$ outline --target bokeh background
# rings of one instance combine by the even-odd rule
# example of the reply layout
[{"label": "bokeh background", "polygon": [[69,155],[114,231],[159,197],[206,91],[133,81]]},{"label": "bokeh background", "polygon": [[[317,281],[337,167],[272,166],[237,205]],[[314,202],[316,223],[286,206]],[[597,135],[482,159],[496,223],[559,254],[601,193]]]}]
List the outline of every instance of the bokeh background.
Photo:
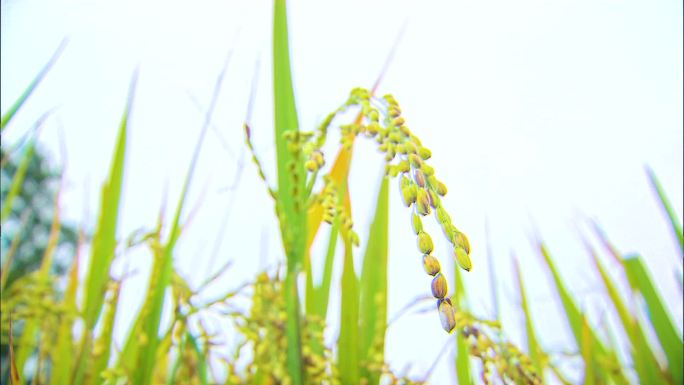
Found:
[{"label": "bokeh background", "polygon": [[[532,311],[544,348],[559,353],[574,349],[572,338],[531,239],[545,238],[567,282],[594,324],[611,324],[616,318],[603,307],[599,281],[580,240],[589,220],[597,220],[622,251],[642,253],[678,324],[682,323],[681,281],[682,259],[644,170],[647,165],[655,171],[681,219],[683,195],[683,106],[682,2],[667,1],[491,1],[479,3],[444,1],[326,1],[290,0],[288,5],[292,67],[301,129],[310,130],[343,101],[353,86],[372,87],[396,42],[396,49],[378,91],[393,94],[402,106],[407,123],[433,153],[433,165],[450,190],[444,202],[458,227],[471,237],[474,270],[464,276],[473,312],[488,319],[496,317],[492,289],[496,288],[505,334],[524,347],[511,255],[520,260],[532,302]],[[217,76],[228,62],[211,130],[205,142],[188,202],[198,209],[178,246],[175,263],[189,282],[197,284],[230,258],[232,269],[212,288],[218,292],[234,288],[284,259],[273,205],[246,151],[242,129],[253,81],[257,84],[251,120],[253,140],[271,182],[275,181],[271,60],[272,8],[271,1],[122,1],[2,0],[0,109],[6,111],[66,36],[69,40],[61,58],[1,138],[6,144],[16,141],[45,111],[55,108],[40,130],[40,143],[54,162],[63,165],[67,183],[62,202],[62,213],[70,222],[93,227],[100,186],[106,174],[131,75],[136,67],[140,72],[129,133],[120,232],[122,238],[141,227],[152,228],[165,201],[176,202]],[[386,357],[394,368],[420,377],[437,360],[433,383],[452,383],[452,349],[439,353],[452,337],[441,331],[436,311],[405,314],[389,327]],[[409,217],[395,188],[391,194],[389,280],[389,318],[418,297],[428,294],[429,285],[411,234]],[[363,245],[383,164],[371,141],[359,141],[355,150],[350,184],[355,224]],[[115,265],[118,275],[126,268],[140,271],[126,281],[122,294],[128,310],[118,314],[116,339],[122,342],[140,301],[151,259],[143,249],[130,252]],[[328,340],[336,338],[338,295],[332,295]],[[451,262],[446,240],[438,239],[435,253],[447,265]],[[580,359],[564,364],[570,379],[581,379]],[[330,164],[339,138],[336,132],[327,147]],[[236,342],[227,328],[227,342]]]}]

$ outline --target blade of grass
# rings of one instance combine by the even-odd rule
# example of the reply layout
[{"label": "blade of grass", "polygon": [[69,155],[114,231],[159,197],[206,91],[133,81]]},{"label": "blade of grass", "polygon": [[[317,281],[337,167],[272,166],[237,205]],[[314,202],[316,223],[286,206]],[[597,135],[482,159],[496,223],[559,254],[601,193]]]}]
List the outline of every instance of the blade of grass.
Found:
[{"label": "blade of grass", "polygon": [[34,91],[52,67],[59,57],[64,49],[69,39],[64,38],[49,60],[29,85],[10,108],[2,117],[0,121],[0,132],[2,132],[15,115],[24,104],[28,98]]},{"label": "blade of grass", "polygon": [[[465,336],[459,332],[456,335],[456,346],[455,365],[457,380],[459,385],[466,385],[473,384],[472,370],[470,363],[470,354],[468,344]],[[467,301],[467,293],[462,278],[461,268],[456,264],[454,264],[454,270],[455,288],[452,300],[457,311],[465,311],[469,308]]]},{"label": "blade of grass", "polygon": [[[337,217],[334,221],[329,235],[328,246],[326,254],[322,281],[319,286],[313,286],[313,276],[310,265],[310,255],[307,260],[309,261],[307,271],[307,286],[307,294],[306,302],[307,306],[306,313],[307,317],[317,317],[322,320],[326,320],[330,291],[337,240],[339,236],[340,221]],[[317,354],[323,354],[325,348],[323,340],[315,339],[310,339],[310,343],[312,351]],[[308,293],[311,289],[311,294]]]},{"label": "blade of grass", "polygon": [[103,383],[104,379],[100,374],[107,368],[110,357],[115,318],[117,311],[119,302],[121,285],[118,281],[111,281],[112,286],[109,291],[111,296],[105,304],[105,308],[103,316],[102,328],[99,336],[94,344],[93,351],[93,361],[90,369],[91,373],[92,384],[99,385]]},{"label": "blade of grass", "polygon": [[[58,329],[57,340],[54,349],[52,371],[50,378],[50,384],[55,385],[68,384],[71,378],[72,371],[74,360],[75,347],[72,341],[72,334],[73,320],[69,317],[61,317]],[[76,301],[76,297],[78,286],[78,266],[80,246],[84,239],[83,232],[80,232],[76,256],[74,257],[69,275],[69,279],[63,302],[68,311],[76,312],[77,308]]]},{"label": "blade of grass", "polygon": [[109,176],[102,188],[98,222],[95,232],[91,249],[90,266],[86,277],[85,290],[85,302],[83,312],[86,329],[84,333],[73,379],[73,384],[79,385],[83,383],[87,371],[90,366],[93,337],[92,333],[99,318],[103,305],[109,279],[110,268],[113,261],[116,247],[116,236],[123,179],[125,159],[127,130],[137,79],[137,71],[131,79],[127,101],[121,121]]},{"label": "blade of grass", "polygon": [[10,188],[2,205],[2,210],[0,216],[0,224],[4,224],[11,212],[12,204],[14,200],[21,190],[30,162],[33,157],[35,150],[35,140],[31,140],[27,145],[19,165],[12,179],[10,186]]},{"label": "blade of grass", "polygon": [[[583,344],[582,313],[570,294],[553,262],[549,251],[545,244],[540,242],[537,246],[541,253],[547,267],[551,273],[556,290],[559,296],[572,332],[578,347],[581,351]],[[593,329],[590,328],[589,332],[591,340],[592,351],[596,360],[603,362],[618,362],[614,351],[609,351],[605,346],[598,338]],[[622,371],[618,370],[613,371],[608,369],[604,364],[601,368],[597,368],[596,376],[598,381],[606,381],[609,377],[617,384],[627,384],[628,382]],[[585,365],[592,365],[592,362],[585,362]]]},{"label": "blade of grass", "polygon": [[345,249],[343,270],[342,277],[342,287],[340,332],[338,342],[338,364],[340,372],[340,380],[342,385],[354,385],[359,384],[359,330],[358,326],[359,316],[359,303],[358,280],[354,268],[352,249],[352,245],[349,237],[343,237]]},{"label": "blade of grass", "polygon": [[27,222],[30,212],[28,209],[25,209],[21,216],[19,228],[20,230],[17,231],[11,240],[10,247],[5,256],[6,260],[0,272],[0,292],[4,292],[4,291],[12,264],[13,260],[18,248],[21,234],[21,229],[23,229]]},{"label": "blade of grass", "polygon": [[[361,274],[359,299],[360,303],[359,312],[359,347],[360,361],[365,362],[375,361],[384,362],[385,331],[387,327],[387,269],[389,218],[389,199],[388,176],[383,176],[375,207],[375,215],[369,231],[368,240]],[[364,368],[361,372],[362,378],[366,378],[372,384],[378,383],[380,377],[376,374],[372,375]]]},{"label": "blade of grass", "polygon": [[11,315],[9,317],[9,323],[8,338],[9,352],[10,380],[10,384],[14,385],[18,385],[22,383],[21,378],[21,374],[18,369],[16,363],[14,350],[13,331],[13,327]]},{"label": "blade of grass", "polygon": [[590,326],[585,316],[581,315],[581,354],[585,364],[584,379],[584,384],[596,384],[595,363],[596,365],[592,351],[592,344],[593,340],[591,335],[592,331]]},{"label": "blade of grass", "polygon": [[631,352],[640,383],[647,384],[663,383],[664,379],[655,355],[648,344],[646,335],[638,322],[630,313],[619,293],[616,286],[598,257],[597,253],[585,239],[585,244],[595,264],[596,268],[600,275],[611,301],[617,312],[624,330],[632,346]]},{"label": "blade of grass", "polygon": [[292,82],[289,49],[286,0],[274,0],[273,53],[274,106],[275,120],[275,135],[277,158],[278,184],[278,202],[282,210],[281,231],[289,265],[297,269],[301,268],[301,263],[304,257],[304,248],[306,219],[304,215],[303,194],[305,190],[305,171],[300,151],[293,151],[288,147],[290,143],[286,137],[287,133],[298,132],[299,126]]},{"label": "blade of grass", "polygon": [[299,299],[297,291],[297,274],[302,267],[302,262],[305,257],[307,228],[307,219],[304,202],[304,196],[306,177],[301,151],[290,151],[286,137],[286,133],[298,132],[299,128],[291,74],[288,34],[286,0],[274,0],[273,49],[274,110],[275,120],[275,133],[278,179],[278,199],[276,204],[279,215],[281,232],[287,259],[287,270],[285,282],[285,296],[287,316],[286,332],[287,344],[287,366],[289,375],[294,385],[303,385],[303,367],[301,351],[301,341]]},{"label": "blade of grass", "polygon": [[325,319],[327,315],[327,311],[329,300],[330,286],[332,281],[333,265],[338,237],[339,237],[339,229],[340,225],[339,220],[336,220],[331,229],[325,261],[323,276],[321,286],[317,290],[318,293],[317,298],[317,309],[319,309],[321,318]]},{"label": "blade of grass", "polygon": [[[172,385],[177,383],[181,379],[177,379],[179,370],[183,362],[183,359],[185,348],[187,341],[188,334],[184,333],[180,336],[180,341],[178,342],[177,351],[177,355],[176,360],[167,379],[167,385]],[[167,341],[170,343],[170,334]]]},{"label": "blade of grass", "polygon": [[646,268],[641,256],[637,255],[629,256],[624,259],[626,273],[632,287],[637,290],[642,294],[648,309],[648,318],[654,329],[657,337],[665,353],[668,363],[668,369],[672,376],[674,383],[681,384],[684,380],[684,376],[682,364],[684,361],[684,345],[680,334],[659,293],[654,285],[651,277]]},{"label": "blade of grass", "polygon": [[668,216],[672,230],[679,243],[680,249],[680,256],[684,258],[684,237],[681,224],[662,186],[651,168],[647,167],[646,169],[652,188],[657,192],[661,206]]},{"label": "blade of grass", "polygon": [[101,200],[98,223],[94,234],[90,262],[90,266],[86,281],[84,316],[87,329],[92,330],[97,322],[104,300],[110,267],[113,260],[116,246],[116,233],[119,215],[119,208],[123,179],[126,148],[127,127],[137,79],[137,72],[133,77],[130,85],[128,98],[120,124],[117,141],[108,179],[102,187]]},{"label": "blade of grass", "polygon": [[188,332],[188,339],[190,343],[190,347],[196,356],[197,362],[197,374],[199,379],[200,385],[208,385],[208,373],[207,368],[208,364],[207,359],[207,355],[201,349],[197,340],[193,335]]},{"label": "blade of grass", "polygon": [[[152,380],[159,341],[158,335],[165,294],[171,280],[173,269],[173,252],[181,232],[181,216],[188,191],[190,187],[203,142],[209,127],[210,127],[214,109],[218,100],[223,79],[232,55],[231,50],[226,57],[221,70],[216,80],[211,100],[191,161],[177,205],[168,240],[161,251],[161,258],[157,258],[153,267],[153,274],[159,274],[155,279],[151,279],[148,291],[149,295],[146,304],[150,306],[140,313],[141,320],[140,325],[143,335],[146,339],[146,343],[141,346],[134,341],[130,345],[132,350],[139,351],[139,370],[136,371],[134,383],[142,385],[150,384]],[[129,340],[138,336],[131,334]]]},{"label": "blade of grass", "polygon": [[284,283],[287,319],[286,323],[287,351],[287,362],[288,372],[294,384],[304,384],[303,370],[303,366],[301,350],[301,340],[299,298],[297,284],[297,273],[292,270],[288,270]]},{"label": "blade of grass", "polygon": [[[144,310],[149,308],[154,294],[148,290],[145,295],[145,301],[142,310],[138,312],[136,319],[129,331],[123,350],[118,356],[116,368],[127,375],[129,383],[131,381],[134,371],[139,359],[139,354],[142,342],[141,334],[143,329],[142,325],[145,318]],[[156,262],[163,257],[163,245],[161,240],[165,217],[164,215],[167,201],[166,190],[162,197],[161,205],[157,219],[157,224],[154,230],[147,235],[147,240],[154,262],[152,270],[150,273],[150,281],[157,282],[160,273],[161,264]],[[156,285],[149,284],[149,287],[155,287]]]},{"label": "blade of grass", "polygon": [[515,267],[517,277],[517,281],[520,294],[521,306],[525,319],[525,327],[527,338],[527,346],[530,358],[543,383],[544,383],[545,355],[538,341],[527,299],[527,297],[522,275],[520,268],[518,259],[514,257]]}]

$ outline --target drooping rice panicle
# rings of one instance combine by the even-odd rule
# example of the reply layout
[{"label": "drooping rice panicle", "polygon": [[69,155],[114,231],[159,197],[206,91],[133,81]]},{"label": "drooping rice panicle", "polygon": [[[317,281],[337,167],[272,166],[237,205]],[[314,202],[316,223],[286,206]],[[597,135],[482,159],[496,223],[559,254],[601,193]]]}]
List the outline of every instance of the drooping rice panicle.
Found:
[{"label": "drooping rice panicle", "polygon": [[[335,117],[351,108],[360,109],[361,119],[351,124],[341,124],[341,146],[349,149],[355,137],[360,136],[375,140],[386,161],[386,173],[390,177],[398,178],[401,195],[404,204],[412,209],[411,223],[417,238],[418,250],[423,255],[423,264],[427,273],[437,277],[433,279],[433,294],[444,294],[441,299],[448,294],[445,279],[442,286],[435,292],[435,283],[442,285],[439,260],[431,254],[434,247],[432,238],[424,229],[421,217],[434,214],[447,239],[453,245],[453,257],[462,269],[469,271],[473,267],[470,255],[471,248],[467,237],[453,225],[451,218],[441,202],[447,191],[446,185],[436,177],[434,168],[426,163],[433,155],[407,126],[405,119],[401,116],[401,107],[391,94],[381,98],[373,98],[368,90],[359,87],[352,90],[345,103],[328,115],[315,132],[292,132],[289,137],[293,153],[302,152],[306,160],[306,169],[309,175],[309,187],[325,163],[321,148],[325,141],[330,126],[334,125]],[[358,236],[352,230],[352,219],[345,217],[345,210],[333,210],[336,198],[329,174],[324,177],[324,187],[322,193],[309,199],[310,204],[316,198],[323,208],[323,219],[330,224],[340,216],[343,229],[347,230],[353,244],[358,244]],[[447,320],[454,318],[447,314],[454,311],[453,306],[447,302],[441,303],[437,311]],[[453,330],[453,323],[448,322],[442,326],[450,333]]]}]

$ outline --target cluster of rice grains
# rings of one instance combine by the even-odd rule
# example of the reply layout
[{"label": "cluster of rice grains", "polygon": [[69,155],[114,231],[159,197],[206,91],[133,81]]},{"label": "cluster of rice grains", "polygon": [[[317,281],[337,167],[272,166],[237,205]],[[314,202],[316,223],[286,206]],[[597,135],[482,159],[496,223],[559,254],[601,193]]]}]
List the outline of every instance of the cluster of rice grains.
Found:
[{"label": "cluster of rice grains", "polygon": [[356,136],[361,135],[375,139],[387,162],[386,171],[389,176],[399,178],[400,190],[405,205],[412,208],[412,226],[417,237],[418,249],[423,255],[423,265],[427,273],[434,277],[431,286],[433,296],[437,299],[437,308],[444,328],[448,333],[455,329],[455,311],[449,298],[446,279],[442,273],[439,261],[433,254],[433,242],[431,237],[423,227],[422,218],[434,212],[436,219],[447,238],[453,245],[455,258],[460,267],[467,271],[471,270],[470,247],[467,237],[454,226],[449,215],[441,203],[441,199],[447,192],[447,188],[435,175],[434,168],[425,162],[431,157],[431,151],[422,145],[420,141],[406,125],[397,101],[390,95],[386,95],[381,99],[374,99],[366,89],[357,88],[352,91],[346,103],[328,116],[319,128],[317,138],[304,148],[304,154],[308,154],[307,169],[315,173],[323,163],[321,147],[324,143],[327,130],[335,115],[353,106],[361,107],[362,119],[353,124],[342,125],[342,145],[349,147]]},{"label": "cluster of rice grains", "polygon": [[482,369],[481,378],[484,384],[497,383],[493,380],[498,377],[505,383],[510,383],[530,385],[541,385],[542,381],[529,357],[513,344],[509,342],[496,341],[486,334],[485,329],[499,329],[500,325],[496,322],[477,320],[467,315],[459,313],[459,318],[464,318],[458,320],[459,327],[464,324],[462,335],[466,338],[471,356],[479,358],[482,363]]},{"label": "cluster of rice grains", "polygon": [[[236,348],[233,360],[227,362],[228,366],[228,374],[227,383],[236,384],[243,384],[262,383],[267,380],[271,383],[290,384],[291,380],[287,372],[286,361],[287,340],[285,327],[286,321],[286,307],[283,289],[283,282],[277,275],[273,277],[261,272],[253,286],[252,304],[249,316],[238,312],[231,314],[237,318],[237,328],[246,339]],[[302,331],[303,361],[307,379],[314,383],[323,383],[327,380],[331,385],[337,382],[330,382],[330,373],[335,371],[331,351],[325,347],[321,352],[315,352],[308,348],[311,340],[323,341],[324,320],[313,317],[304,317]],[[238,370],[235,365],[247,345],[249,352],[252,357],[244,371]],[[332,378],[338,378],[335,374]]]},{"label": "cluster of rice grains", "polygon": [[[231,311],[230,315],[236,319],[237,328],[246,339],[236,347],[232,359],[225,360],[228,373],[226,383],[239,385],[256,383],[291,384],[286,365],[287,340],[285,327],[286,315],[283,281],[276,274],[270,275],[264,272],[259,275],[254,283],[250,315]],[[313,315],[302,318],[302,357],[307,383],[337,385],[341,384],[338,366],[330,349],[322,345],[325,321]],[[368,367],[369,372],[384,376],[387,385],[421,385],[421,382],[416,382],[392,372],[387,364],[380,364],[376,367]],[[243,354],[250,357],[244,370],[235,366]],[[311,349],[312,345],[318,345],[321,349]],[[320,345],[311,343],[320,341]]]}]

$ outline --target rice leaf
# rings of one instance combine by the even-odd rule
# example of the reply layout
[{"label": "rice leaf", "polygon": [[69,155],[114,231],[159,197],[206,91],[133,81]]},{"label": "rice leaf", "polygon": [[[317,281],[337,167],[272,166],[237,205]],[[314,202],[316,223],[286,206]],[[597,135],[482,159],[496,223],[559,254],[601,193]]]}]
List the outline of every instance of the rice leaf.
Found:
[{"label": "rice leaf", "polygon": [[517,278],[518,287],[520,294],[521,306],[525,319],[525,327],[527,339],[527,347],[530,358],[543,383],[545,383],[544,376],[545,363],[546,359],[543,350],[539,344],[533,322],[527,299],[527,296],[519,263],[518,258],[514,259]]},{"label": "rice leaf", "polygon": [[28,98],[34,91],[52,67],[59,57],[65,47],[68,40],[66,38],[61,41],[59,46],[45,65],[16,101],[2,117],[0,121],[0,132],[2,132],[15,115],[24,104]]},{"label": "rice leaf", "polygon": [[[458,385],[466,385],[473,384],[472,369],[470,363],[470,353],[468,343],[462,333],[458,332],[456,335],[456,348],[455,365],[457,381]],[[454,294],[452,300],[457,311],[467,311],[468,307],[466,290],[462,280],[461,269],[457,264],[454,264],[454,277],[455,281],[454,290]]]},{"label": "rice leaf", "polygon": [[273,63],[275,130],[275,135],[277,158],[278,184],[278,204],[282,210],[281,229],[289,266],[299,269],[304,257],[306,233],[306,219],[303,201],[303,196],[305,189],[306,177],[301,151],[293,151],[289,146],[287,135],[298,132],[299,128],[291,74],[288,35],[286,0],[274,0],[273,53]]},{"label": "rice leaf", "polygon": [[208,365],[207,358],[207,354],[202,351],[196,338],[191,334],[187,331],[188,339],[190,343],[190,347],[192,351],[196,356],[197,363],[196,368],[198,371],[197,375],[199,379],[200,385],[206,385],[209,383],[208,378],[208,373],[207,369]]},{"label": "rice leaf", "polygon": [[675,384],[681,384],[684,380],[682,362],[684,362],[683,344],[682,337],[675,324],[653,282],[651,277],[646,268],[641,256],[637,255],[633,255],[625,258],[624,263],[626,273],[632,287],[643,295],[648,311],[648,318],[652,325],[659,341],[667,358],[668,364],[668,369]]},{"label": "rice leaf", "polygon": [[585,316],[582,313],[581,318],[582,325],[581,334],[581,354],[585,364],[584,380],[583,384],[595,384],[596,380],[595,367],[596,363],[592,353],[592,344],[593,340],[591,335],[592,331]]},{"label": "rice leaf", "polygon": [[314,285],[313,273],[311,257],[311,253],[310,250],[306,250],[305,261],[304,259],[305,282],[305,310],[306,316],[310,316],[318,313],[316,306],[317,297],[316,288]]},{"label": "rice leaf", "polygon": [[59,238],[61,228],[60,205],[60,200],[62,188],[62,184],[60,184],[56,193],[53,205],[53,216],[50,230],[40,269],[38,273],[41,276],[46,279],[49,277],[50,269],[52,266],[52,260]]},{"label": "rice leaf", "polygon": [[668,216],[672,230],[679,243],[680,248],[679,250],[682,257],[684,257],[684,237],[681,224],[662,186],[651,168],[647,167],[646,169],[651,185],[658,195],[660,203],[662,207]]},{"label": "rice leaf", "polygon": [[286,133],[297,133],[299,128],[291,74],[288,35],[286,0],[274,0],[273,51],[274,108],[275,122],[275,133],[278,179],[278,199],[276,203],[280,218],[280,228],[287,258],[287,273],[285,283],[285,295],[287,314],[287,362],[288,372],[294,385],[303,385],[303,366],[301,352],[299,301],[296,283],[297,273],[301,268],[305,256],[307,229],[304,192],[306,187],[306,174],[300,149],[293,151],[289,148]]},{"label": "rice leaf", "polygon": [[18,385],[22,383],[21,378],[21,374],[17,367],[14,351],[13,330],[12,319],[10,314],[9,319],[8,341],[9,349],[10,383],[10,384],[14,385]]},{"label": "rice leaf", "polygon": [[[153,265],[145,303],[131,332],[125,350],[129,350],[129,354],[124,354],[124,364],[130,368],[134,367],[136,371],[133,382],[136,384],[145,385],[149,384],[152,380],[157,352],[160,340],[158,334],[166,290],[169,286],[173,273],[173,252],[182,230],[181,217],[188,192],[201,151],[202,145],[212,119],[214,109],[218,100],[224,75],[231,57],[230,52],[226,57],[221,70],[215,82],[210,105],[206,112],[204,121],[193,154],[176,208],[174,217],[167,241],[161,248]],[[142,338],[142,344],[134,339]],[[136,331],[142,331],[138,335]]]},{"label": "rice leaf", "polygon": [[117,312],[119,300],[121,284],[120,282],[110,281],[112,287],[108,290],[110,296],[105,305],[101,332],[94,344],[93,351],[93,361],[89,370],[91,371],[91,383],[97,385],[101,384],[105,381],[100,375],[107,367],[109,362],[111,349],[115,317]]},{"label": "rice leaf", "polygon": [[[360,303],[359,312],[359,357],[361,362],[384,361],[385,331],[387,327],[387,268],[388,246],[389,210],[388,176],[382,178],[375,209],[375,215],[369,231],[368,240],[361,273],[359,299]],[[362,377],[372,384],[378,383],[380,377],[376,374],[372,375],[365,369],[360,372]]]},{"label": "rice leaf", "polygon": [[333,266],[337,242],[339,235],[339,229],[340,225],[339,220],[336,220],[331,229],[325,261],[322,281],[320,287],[316,289],[318,293],[316,305],[322,319],[325,319],[327,315],[327,311],[329,300],[330,287],[332,280]]},{"label": "rice leaf", "polygon": [[[180,216],[185,196],[185,188],[179,201],[169,239],[155,259],[147,292],[148,296],[142,310],[139,314],[139,322],[136,322],[140,332],[129,335],[130,347],[133,351],[126,359],[129,363],[127,367],[136,369],[134,377],[134,384],[149,384],[152,378],[159,340],[158,335],[165,293],[171,279],[173,268],[173,251],[180,234]],[[139,366],[129,366],[137,362]]]},{"label": "rice leaf", "polygon": [[[178,373],[180,368],[183,363],[184,352],[187,341],[188,335],[187,333],[182,333],[180,337],[177,348],[177,355],[176,360],[167,379],[167,385],[171,385],[175,384],[179,381],[178,377]],[[171,344],[171,335],[170,332],[165,341],[169,348]]]},{"label": "rice leaf", "polygon": [[[0,270],[0,293],[4,294],[4,290],[9,276],[9,272],[12,265],[13,260],[18,248],[21,234],[22,234],[22,231],[17,231],[13,237],[11,241],[9,249],[5,255],[6,260],[2,267],[2,270]],[[30,212],[29,209],[26,209],[22,212],[20,220],[19,229],[23,229],[27,222],[29,217]]]},{"label": "rice leaf", "polygon": [[[589,328],[589,332],[583,331],[583,316],[574,300],[570,294],[553,262],[550,254],[545,244],[539,243],[538,247],[548,268],[552,275],[556,291],[559,296],[578,348],[582,349],[585,344],[584,342],[583,333],[589,333],[589,337],[592,349],[594,359],[603,363],[597,369],[595,374],[597,381],[605,382],[610,378],[617,384],[627,384],[628,382],[624,374],[620,368],[613,368],[616,370],[611,370],[607,367],[606,363],[617,363],[617,357],[614,351],[609,351],[603,343],[598,338],[593,329]],[[585,365],[592,365],[592,362],[585,362]]]},{"label": "rice leaf", "polygon": [[666,383],[656,358],[647,341],[647,338],[641,326],[629,311],[607,271],[599,259],[595,251],[587,244],[590,253],[603,282],[609,297],[618,314],[623,328],[631,344],[631,351],[637,374],[641,383],[646,384]]},{"label": "rice leaf", "polygon": [[338,364],[340,372],[341,385],[354,385],[359,384],[359,324],[359,301],[358,280],[354,268],[352,249],[352,245],[349,237],[343,237],[345,250],[342,277],[342,287],[340,332],[338,342]]},{"label": "rice leaf", "polygon": [[[72,332],[73,320],[69,317],[62,317],[59,323],[57,336],[57,340],[54,347],[52,371],[50,378],[50,384],[55,385],[67,384],[70,381],[73,368],[75,348],[72,342]],[[78,285],[78,253],[73,259],[63,303],[68,311],[76,312],[76,297]]]},{"label": "rice leaf", "polygon": [[114,154],[108,179],[102,187],[101,203],[98,222],[93,239],[89,271],[86,279],[84,317],[87,329],[92,330],[97,322],[104,300],[110,267],[113,260],[116,246],[116,233],[119,214],[119,206],[123,180],[128,120],[133,101],[133,97],[137,78],[137,73],[131,81],[128,98],[121,122]]},{"label": "rice leaf", "polygon": [[299,298],[297,284],[297,275],[296,271],[288,270],[284,283],[287,319],[286,324],[287,350],[287,366],[290,377],[294,384],[304,384],[303,371],[303,367],[301,349],[301,328],[300,319]]},{"label": "rice leaf", "polygon": [[163,219],[163,209],[159,215],[157,227],[151,235],[149,242],[154,261],[150,275],[150,281],[143,306],[132,326],[129,331],[128,336],[122,352],[119,356],[117,366],[128,373],[132,373],[136,368],[142,346],[145,341],[146,337],[142,335],[143,331],[143,322],[146,320],[147,314],[146,310],[151,308],[153,298],[155,294],[154,290],[161,274],[161,260],[164,254],[164,246],[161,242],[161,235]]},{"label": "rice leaf", "polygon": [[2,204],[2,210],[0,214],[0,224],[4,224],[11,212],[12,204],[14,200],[21,190],[30,162],[35,152],[35,140],[31,140],[26,147],[20,163],[12,179],[9,190]]},{"label": "rice leaf", "polygon": [[21,336],[18,341],[17,350],[15,358],[15,364],[20,374],[23,373],[25,364],[28,359],[36,351],[36,344],[37,334],[39,330],[39,325],[37,320],[33,319],[28,319],[24,326]]}]

